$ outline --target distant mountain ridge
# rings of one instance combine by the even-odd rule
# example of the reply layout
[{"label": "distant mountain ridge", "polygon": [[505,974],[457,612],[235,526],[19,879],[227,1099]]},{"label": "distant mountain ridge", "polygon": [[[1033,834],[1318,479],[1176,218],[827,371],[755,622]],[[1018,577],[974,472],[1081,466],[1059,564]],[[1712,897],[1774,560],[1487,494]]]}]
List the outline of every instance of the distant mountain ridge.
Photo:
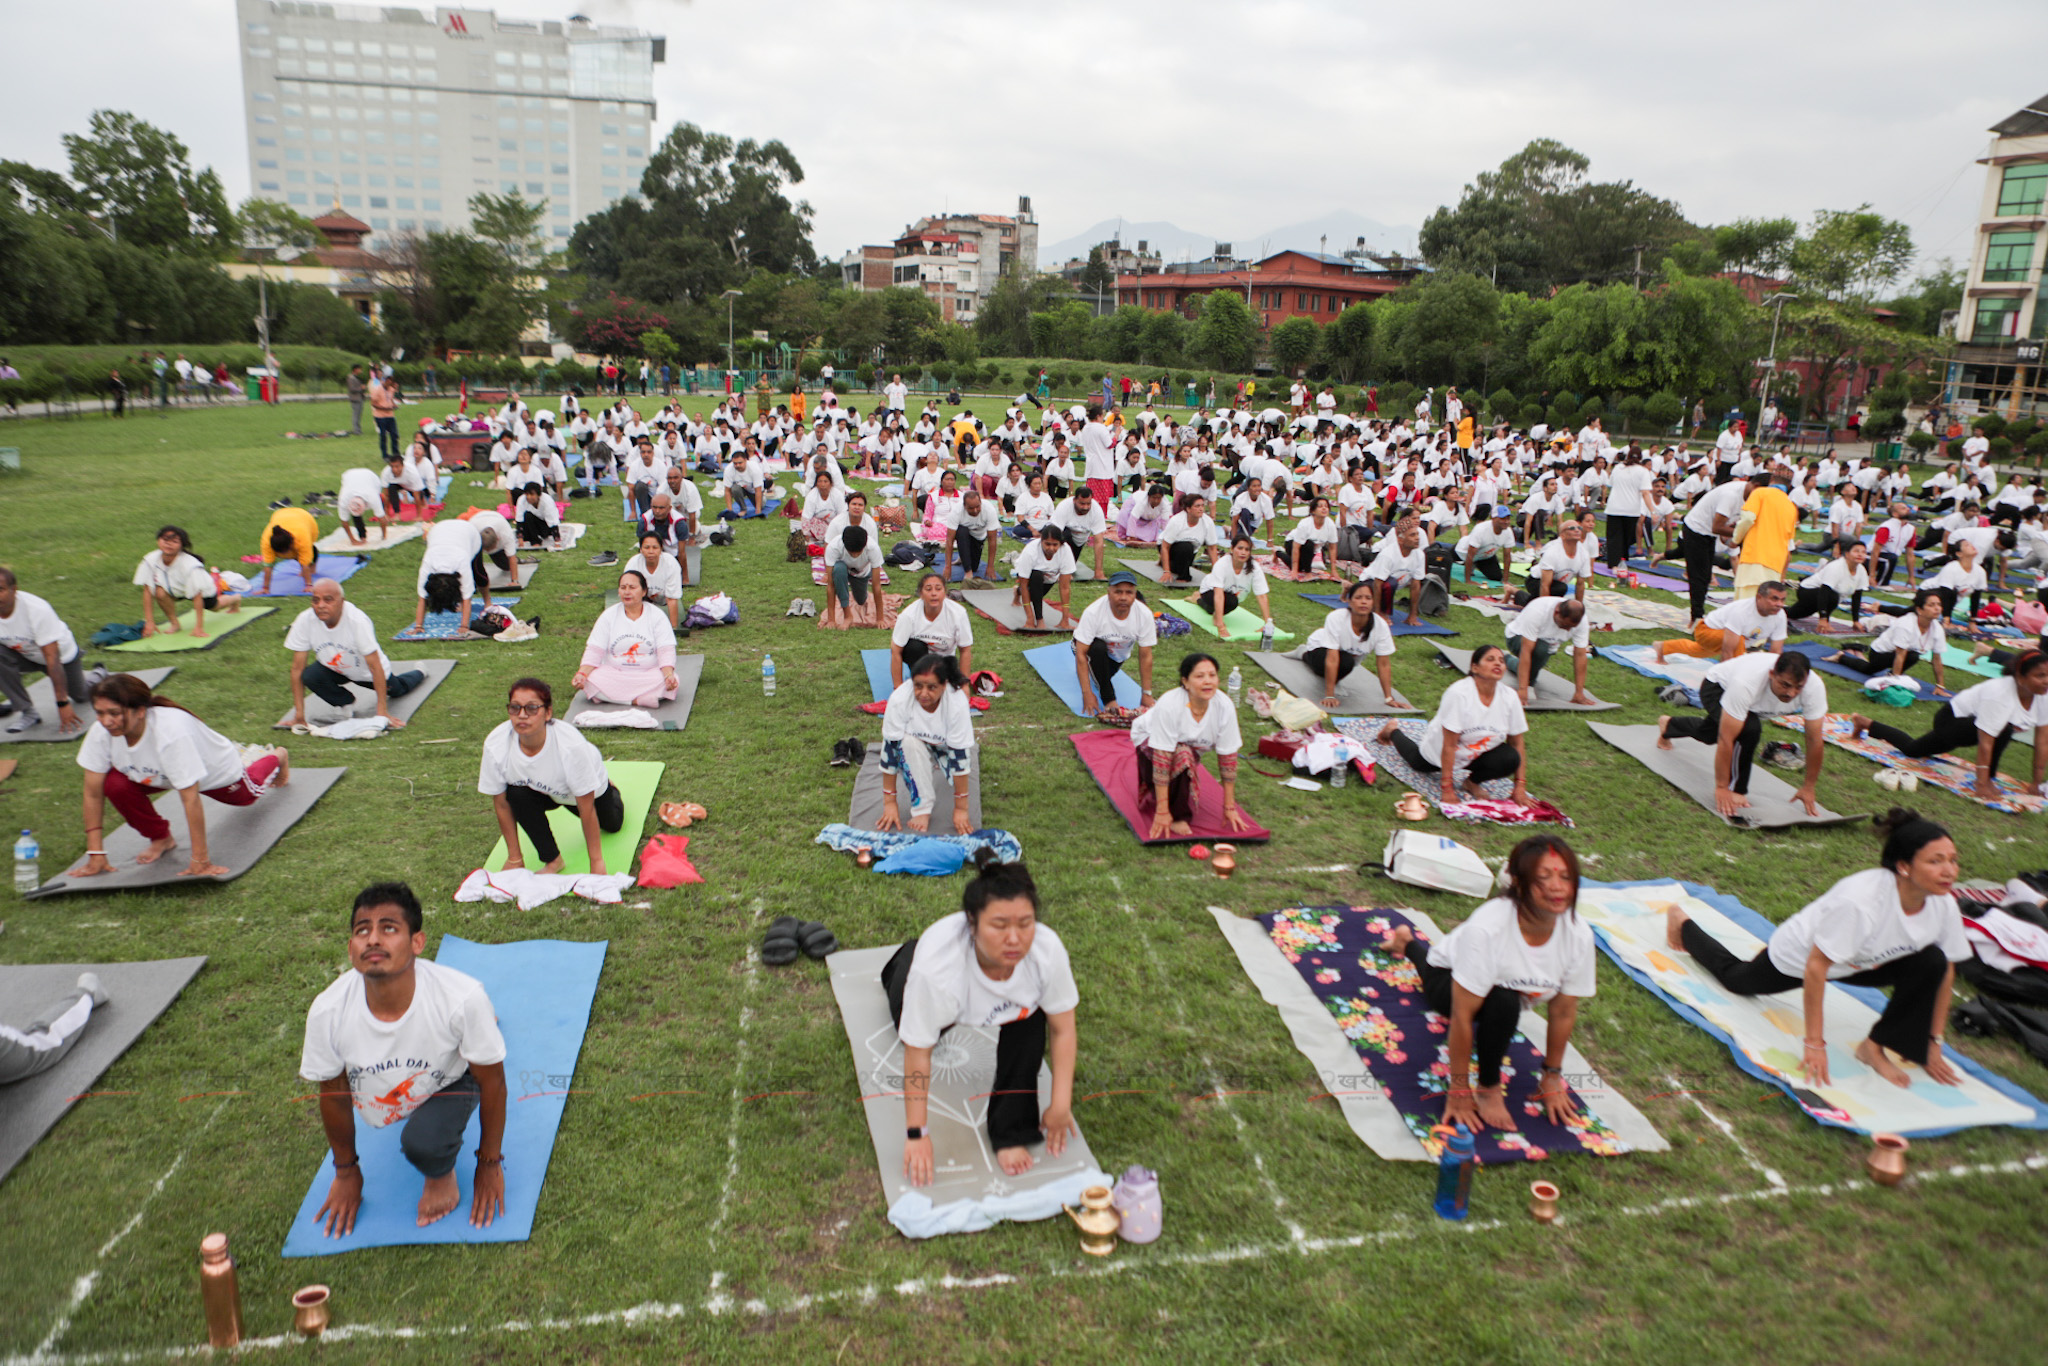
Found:
[{"label": "distant mountain ridge", "polygon": [[1248,258],[1288,249],[1337,253],[1354,246],[1361,236],[1373,251],[1414,253],[1417,231],[1409,225],[1389,225],[1353,211],[1339,209],[1316,218],[1238,237],[1191,232],[1169,222],[1105,219],[1076,235],[1040,247],[1038,265],[1041,270],[1054,270],[1071,258],[1084,258],[1091,247],[1114,236],[1132,249],[1141,240],[1169,261],[1207,258],[1218,242],[1229,242],[1237,256]]}]

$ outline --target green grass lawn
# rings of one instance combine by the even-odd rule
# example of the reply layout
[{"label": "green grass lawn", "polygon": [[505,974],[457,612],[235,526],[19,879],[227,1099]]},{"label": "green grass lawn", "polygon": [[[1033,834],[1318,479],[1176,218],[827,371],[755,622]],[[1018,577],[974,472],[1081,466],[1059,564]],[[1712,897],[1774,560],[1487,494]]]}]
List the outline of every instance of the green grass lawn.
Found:
[{"label": "green grass lawn", "polygon": [[[1525,1218],[1527,1171],[1480,1172],[1470,1228],[1443,1226],[1429,1211],[1433,1168],[1377,1160],[1355,1137],[1209,920],[1212,902],[1249,915],[1301,900],[1414,905],[1454,923],[1472,903],[1348,872],[1381,854],[1399,785],[1300,794],[1246,772],[1243,801],[1275,834],[1224,884],[1176,848],[1139,848],[1065,744],[1076,724],[1019,657],[1028,643],[977,620],[976,663],[1004,674],[1009,694],[981,719],[986,819],[1018,834],[1083,988],[1077,1116],[1105,1169],[1141,1162],[1162,1173],[1166,1237],[1094,1265],[1064,1219],[913,1244],[889,1227],[844,1036],[823,966],[760,967],[752,954],[766,920],[785,912],[825,919],[850,948],[896,943],[957,906],[960,880],[880,879],[810,841],[846,811],[852,772],[826,766],[832,740],[877,736],[856,651],[885,641],[782,616],[791,596],[823,597],[784,556],[782,521],[743,523],[737,548],[706,551],[705,581],[740,602],[742,625],[694,635],[706,666],[688,731],[600,735],[607,755],[666,763],[658,796],[710,807],[689,848],[707,882],[606,907],[454,905],[450,894],[497,838],[476,765],[511,676],[536,672],[564,689],[612,577],[584,557],[627,543],[608,489],[578,552],[547,556],[519,611],[544,618],[537,642],[391,645],[395,660],[455,653],[464,661],[404,732],[362,744],[292,741],[295,762],[351,770],[255,869],[228,885],[12,904],[0,948],[9,963],[211,956],[200,976],[99,1084],[112,1095],[83,1100],[0,1188],[0,1355],[152,1360],[204,1342],[195,1251],[210,1230],[231,1236],[251,1335],[289,1335],[291,1290],[326,1281],[340,1332],[320,1349],[333,1361],[791,1360],[1752,1361],[2017,1360],[2048,1325],[2027,1250],[2048,1218],[2036,1133],[1984,1129],[1914,1145],[1916,1182],[1887,1192],[1862,1176],[1863,1139],[1817,1126],[1604,960],[1576,1042],[1672,1141],[1669,1154],[1550,1162],[1567,1217],[1547,1230]],[[427,937],[609,939],[609,955],[531,1242],[498,1246],[387,1249],[304,1263],[277,1256],[324,1144],[296,1068],[306,1005],[344,966],[345,910],[362,884],[408,879],[428,905]],[[25,471],[0,477],[0,555],[84,635],[140,614],[129,576],[160,522],[182,523],[216,566],[254,552],[270,499],[337,487],[342,468],[374,463],[373,441],[284,441],[285,428],[347,425],[341,405],[188,413],[157,420],[8,424]],[[1531,724],[1531,788],[1571,813],[1590,876],[1705,881],[1778,920],[1875,855],[1868,830],[1736,833],[1561,714]],[[178,666],[163,690],[236,740],[263,741],[287,704],[290,604],[207,651],[130,662]],[[48,872],[83,851],[72,748],[25,744],[0,798],[0,828],[35,827]],[[1923,789],[1915,804],[1956,831],[1967,876],[2001,878],[2045,863],[2041,824]],[[418,549],[382,551],[346,587],[387,636],[411,617]],[[1862,759],[1830,751],[1820,795],[1839,811],[1888,805]],[[1589,683],[1635,723],[1658,715],[1650,681],[1596,660]],[[1408,639],[1395,661],[1396,684],[1427,707],[1448,681],[1426,640]],[[1960,1040],[1969,1053],[2042,1094],[2048,1074],[2012,1048]],[[1275,618],[1304,634],[1322,613],[1276,581]],[[1496,858],[1518,832],[1432,823]],[[1457,645],[1498,638],[1498,624],[1456,608]],[[1209,636],[1163,642],[1159,677]],[[762,651],[779,664],[779,696],[760,696]],[[497,501],[458,473],[450,501]]]}]

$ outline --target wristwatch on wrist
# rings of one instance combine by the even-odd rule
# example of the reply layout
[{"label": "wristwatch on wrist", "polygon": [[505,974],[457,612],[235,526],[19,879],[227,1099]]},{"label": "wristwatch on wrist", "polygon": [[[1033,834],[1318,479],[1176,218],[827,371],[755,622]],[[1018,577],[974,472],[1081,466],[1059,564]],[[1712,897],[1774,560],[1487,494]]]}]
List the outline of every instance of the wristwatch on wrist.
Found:
[{"label": "wristwatch on wrist", "polygon": [[928,1136],[928,1130],[926,1126],[909,1126],[907,1130],[907,1139],[911,1141],[921,1140]]}]

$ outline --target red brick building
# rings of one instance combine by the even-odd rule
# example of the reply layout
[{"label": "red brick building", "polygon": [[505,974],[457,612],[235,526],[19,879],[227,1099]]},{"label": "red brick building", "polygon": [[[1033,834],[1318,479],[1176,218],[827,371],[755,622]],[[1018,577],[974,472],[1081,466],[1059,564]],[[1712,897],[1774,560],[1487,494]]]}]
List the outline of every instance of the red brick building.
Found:
[{"label": "red brick building", "polygon": [[1200,310],[1200,296],[1225,288],[1244,294],[1264,330],[1295,315],[1308,317],[1320,324],[1329,324],[1347,306],[1396,292],[1425,269],[1419,263],[1396,257],[1377,257],[1354,253],[1341,256],[1286,250],[1254,263],[1215,259],[1183,264],[1169,264],[1156,273],[1118,275],[1116,283],[1117,303],[1180,313],[1192,319]]}]

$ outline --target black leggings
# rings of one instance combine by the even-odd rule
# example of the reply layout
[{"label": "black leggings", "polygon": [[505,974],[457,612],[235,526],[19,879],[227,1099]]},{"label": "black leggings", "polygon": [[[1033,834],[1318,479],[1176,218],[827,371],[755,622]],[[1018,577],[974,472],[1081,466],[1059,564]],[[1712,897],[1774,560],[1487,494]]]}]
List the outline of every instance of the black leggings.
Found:
[{"label": "black leggings", "polygon": [[[988,1088],[986,1126],[991,1145],[996,1148],[1022,1147],[1042,1142],[1038,1089],[1039,1075],[1045,1059],[1048,1034],[1047,1017],[1042,1009],[1034,1009],[1029,1016],[1003,1024],[998,1028],[994,1077]],[[900,1029],[905,992],[918,940],[912,939],[903,943],[884,967],[880,977],[888,1002],[892,1024]]]},{"label": "black leggings", "polygon": [[[1895,662],[1895,651],[1887,651],[1864,654],[1844,652],[1833,662],[1867,676],[1873,676],[1891,673]],[[1900,673],[1909,672],[1921,657],[1920,652],[1907,649]]]},{"label": "black leggings", "polygon": [[1090,643],[1086,651],[1088,666],[1099,705],[1106,707],[1116,703],[1115,680],[1120,671],[1122,662],[1113,658],[1107,641],[1098,639]]},{"label": "black leggings", "polygon": [[[1222,589],[1222,614],[1227,616],[1237,608],[1241,600],[1237,593]],[[1199,598],[1201,609],[1214,613],[1217,589],[1201,592]]]},{"label": "black leggings", "polygon": [[559,539],[559,529],[549,524],[538,512],[528,511],[522,513],[519,523],[519,536],[527,543],[537,545],[549,539]]},{"label": "black leggings", "polygon": [[1170,576],[1177,580],[1191,580],[1193,567],[1199,546],[1195,541],[1175,541],[1167,544],[1166,550]]},{"label": "black leggings", "polygon": [[1605,562],[1611,570],[1626,562],[1632,552],[1638,533],[1640,517],[1615,514],[1606,514]]},{"label": "black leggings", "polygon": [[1304,574],[1313,572],[1318,549],[1322,547],[1327,558],[1334,559],[1334,548],[1314,541],[1290,541],[1283,542],[1281,553],[1284,562],[1295,572]]},{"label": "black leggings", "polygon": [[[1931,945],[1850,976],[1831,980],[1859,986],[1894,988],[1892,994],[1868,1039],[1915,1063],[1924,1063],[1929,1051],[1933,1018],[1949,963],[1939,946]],[[1738,996],[1772,995],[1802,988],[1802,978],[1783,973],[1772,962],[1767,948],[1749,961],[1739,959],[1696,922],[1688,919],[1681,928],[1680,937],[1687,952],[1724,988]]]},{"label": "black leggings", "polygon": [[1051,576],[1044,568],[1030,572],[1025,585],[1034,616],[1042,620],[1044,615],[1044,602],[1050,590],[1058,581],[1056,576]]},{"label": "black leggings", "polygon": [[[525,785],[511,784],[504,794],[518,827],[528,838],[542,864],[553,862],[561,853],[548,819],[549,812],[559,807],[574,811],[576,805],[558,803],[549,796]],[[606,834],[619,832],[624,826],[623,796],[614,783],[595,799],[595,810],[600,830]]]},{"label": "black leggings", "polygon": [[[1666,724],[1666,739],[1691,739],[1712,747],[1718,745],[1723,714],[1721,704],[1724,690],[1720,684],[1709,680],[1703,682],[1698,690],[1704,713],[1699,716],[1674,717]],[[1730,790],[1738,794],[1747,794],[1762,723],[1759,715],[1752,712],[1746,719],[1736,739]]]},{"label": "black leggings", "polygon": [[[1503,1062],[1521,1017],[1521,996],[1509,987],[1496,986],[1487,993],[1477,1011],[1473,1026],[1478,1086],[1490,1088],[1500,1085]],[[1453,970],[1428,964],[1429,943],[1418,938],[1411,940],[1404,953],[1420,975],[1425,1000],[1431,1010],[1449,1020],[1454,1010]],[[1452,1069],[1457,1068],[1463,1060],[1451,1059]]]},{"label": "black leggings", "polygon": [[953,550],[957,561],[963,567],[964,577],[979,577],[985,546],[985,539],[965,532],[955,531]]},{"label": "black leggings", "polygon": [[1693,620],[1703,620],[1707,613],[1707,595],[1712,585],[1716,546],[1716,538],[1684,526],[1681,535],[1682,551],[1686,569],[1690,612]]},{"label": "black leggings", "polygon": [[[1503,743],[1480,755],[1470,766],[1469,776],[1476,784],[1512,777],[1520,768],[1520,753],[1511,744]],[[1436,758],[1423,755],[1417,743],[1403,731],[1396,729],[1391,744],[1407,763],[1421,773],[1440,773],[1440,764]]]},{"label": "black leggings", "polygon": [[[1787,620],[1799,620],[1809,617],[1817,617],[1826,621],[1841,604],[1840,592],[1827,584],[1813,587],[1800,586],[1784,609]],[[1850,619],[1852,626],[1860,617],[1862,592],[1859,590],[1852,594]]]},{"label": "black leggings", "polygon": [[[1319,679],[1325,678],[1330,651],[1328,647],[1317,647],[1303,651],[1299,661]],[[1357,666],[1360,656],[1339,650],[1337,654],[1336,676],[1339,686]]]},{"label": "black leggings", "polygon": [[[1923,737],[1912,737],[1895,727],[1874,720],[1867,730],[1869,735],[1891,745],[1907,758],[1927,758],[1968,748],[1974,756],[1978,743],[1979,730],[1974,719],[1956,716],[1948,703],[1943,703],[1936,711],[1931,728]],[[1993,741],[1990,770],[1996,775],[2006,748],[2015,732],[2009,723]]]}]

